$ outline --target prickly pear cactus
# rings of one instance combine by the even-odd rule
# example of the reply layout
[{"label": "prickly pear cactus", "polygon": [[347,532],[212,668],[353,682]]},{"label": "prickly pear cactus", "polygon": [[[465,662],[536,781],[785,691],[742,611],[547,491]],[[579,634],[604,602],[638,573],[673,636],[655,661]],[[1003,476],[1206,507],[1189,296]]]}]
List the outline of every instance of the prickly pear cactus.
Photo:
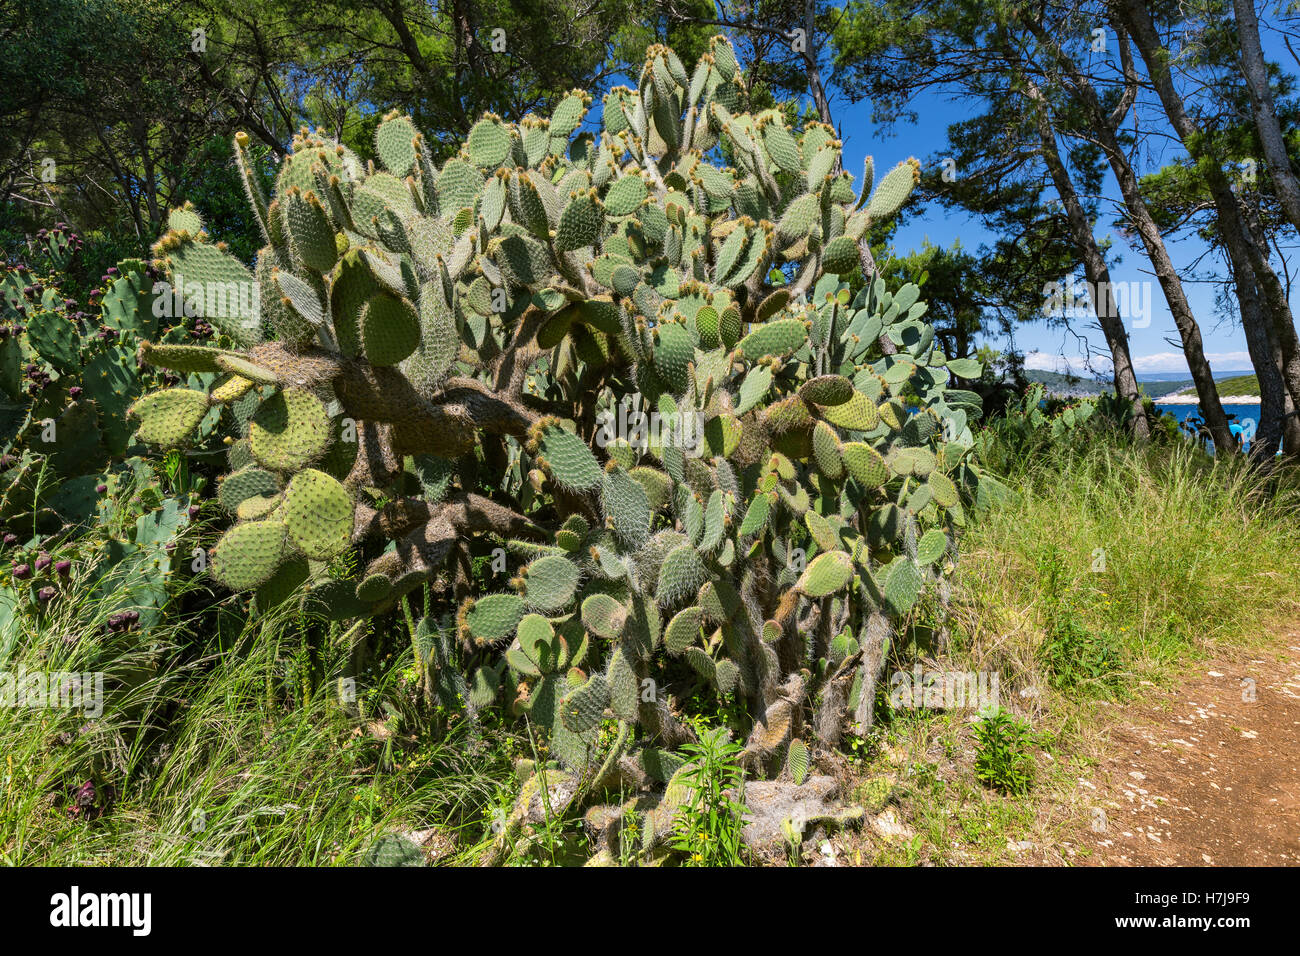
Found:
[{"label": "prickly pear cactus", "polygon": [[[747,112],[744,81],[729,43],[720,36],[689,73],[670,48],[651,46],[637,86],[605,93],[600,126],[590,122],[591,96],[575,90],[548,117],[480,118],[458,155],[437,169],[409,118],[389,114],[376,130],[377,165],[304,131],[267,198],[247,170],[246,138],[236,152],[266,244],[251,269],[210,240],[194,210],[175,216],[155,255],[173,283],[211,304],[213,287],[256,309],[205,313],[239,348],[144,347],[144,360],[169,369],[217,373],[212,387],[150,394],[134,406],[142,435],[165,447],[185,443],[207,408],[240,403],[246,409],[219,500],[236,521],[212,551],[211,570],[222,582],[274,602],[302,583],[342,616],[380,614],[424,582],[454,598],[470,708],[505,699],[547,737],[553,754],[595,790],[643,752],[662,770],[671,748],[694,736],[675,711],[674,698],[702,686],[741,701],[752,722],[745,751],[755,764],[780,767],[795,736],[833,745],[847,720],[866,725],[889,638],[955,557],[955,536],[981,475],[969,452],[978,397],[956,386],[979,370],[944,359],[914,284],[892,292],[874,273],[867,230],[897,213],[918,179],[915,160],[853,185],[832,130],[815,122],[795,131],[779,111]],[[498,540],[518,564],[510,588],[473,594],[461,569],[470,538]],[[347,551],[362,558],[355,576],[339,575]]]},{"label": "prickly pear cactus", "polygon": [[[128,419],[128,408],[149,389],[182,380],[180,375],[141,366],[135,354],[142,340],[194,341],[193,331],[160,315],[154,307],[153,281],[140,260],[126,260],[111,268],[91,293],[88,312],[62,291],[59,271],[36,272],[22,264],[0,274],[0,494],[0,521],[30,530],[33,524],[49,533],[63,524],[84,524],[96,515],[94,487],[131,450],[133,426]],[[204,408],[204,416],[192,429],[197,438],[211,434],[218,423]],[[61,252],[44,258],[61,261]]]}]

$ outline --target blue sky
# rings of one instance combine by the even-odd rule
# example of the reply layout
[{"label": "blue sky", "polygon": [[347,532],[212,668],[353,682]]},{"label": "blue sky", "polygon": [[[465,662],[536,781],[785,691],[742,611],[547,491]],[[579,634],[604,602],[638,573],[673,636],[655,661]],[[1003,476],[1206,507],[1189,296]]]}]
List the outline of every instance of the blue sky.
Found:
[{"label": "blue sky", "polygon": [[[944,156],[947,125],[968,115],[972,106],[931,92],[914,99],[915,113],[924,120],[911,125],[901,123],[888,133],[872,126],[870,103],[850,104],[843,95],[832,96],[833,115],[844,136],[845,169],[860,172],[865,155],[873,154],[877,170],[887,169],[911,155],[929,163]],[[1115,217],[1104,202],[1096,236],[1113,241],[1109,255],[1113,283],[1147,283],[1150,323],[1142,329],[1129,322],[1130,347],[1139,376],[1145,372],[1188,372],[1178,334],[1144,251],[1117,234],[1107,224]],[[1234,318],[1216,312],[1214,284],[1187,281],[1189,266],[1207,250],[1195,237],[1165,241],[1184,281],[1185,291],[1200,325],[1207,356],[1215,372],[1251,369],[1243,333]],[[1027,367],[1086,374],[1086,351],[1075,335],[1084,335],[1094,356],[1093,369],[1103,374],[1110,372],[1108,362],[1096,360],[1096,354],[1108,352],[1094,317],[1072,318],[1073,332],[1041,323],[1025,323],[1016,328],[1016,345],[1026,356]],[[925,241],[946,247],[960,239],[962,246],[972,252],[991,237],[975,219],[953,214],[934,203],[922,215],[914,217],[897,232],[894,246],[901,253],[920,248]],[[1270,59],[1285,66],[1292,62],[1276,35],[1269,35],[1265,26],[1264,47]],[[1198,272],[1225,275],[1227,265],[1213,252],[1199,263]],[[1143,97],[1143,126],[1150,129],[1157,118],[1152,104]],[[1118,203],[1118,188],[1107,172],[1104,197]],[[1170,145],[1158,160],[1165,163],[1182,154],[1181,147]],[[1004,337],[990,338],[987,343],[1003,349],[1009,344]],[[1283,244],[1294,244],[1295,235],[1283,236]],[[1154,162],[1139,171],[1148,172],[1157,168]]]}]

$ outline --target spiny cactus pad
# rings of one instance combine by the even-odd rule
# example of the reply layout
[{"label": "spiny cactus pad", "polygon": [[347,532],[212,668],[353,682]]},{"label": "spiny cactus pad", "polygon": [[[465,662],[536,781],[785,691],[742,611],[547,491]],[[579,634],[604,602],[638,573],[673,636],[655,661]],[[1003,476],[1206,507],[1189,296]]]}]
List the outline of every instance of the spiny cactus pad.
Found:
[{"label": "spiny cactus pad", "polygon": [[218,497],[223,508],[233,514],[241,503],[248,498],[275,495],[280,491],[280,483],[274,474],[254,465],[249,465],[224,477],[219,484]]},{"label": "spiny cactus pad", "polygon": [[628,610],[625,605],[608,595],[597,593],[586,598],[582,603],[581,616],[584,626],[593,634],[611,640],[619,637],[628,618]]},{"label": "spiny cactus pad", "polygon": [[212,551],[210,566],[213,576],[232,590],[243,590],[258,586],[271,578],[286,554],[288,529],[282,520],[268,519],[238,524],[231,528]]},{"label": "spiny cactus pad", "polygon": [[138,433],[141,440],[167,448],[177,447],[185,442],[202,420],[208,409],[207,395],[195,390],[175,388],[147,395],[131,407],[131,414],[141,420]]},{"label": "spiny cactus pad", "polygon": [[575,434],[558,427],[548,427],[542,431],[538,443],[539,459],[550,474],[561,487],[577,492],[594,490],[600,485],[603,473],[595,457],[585,442]]},{"label": "spiny cactus pad", "polygon": [[463,628],[474,640],[482,642],[495,642],[512,634],[525,612],[526,606],[523,600],[514,594],[492,594],[476,600],[463,612]]},{"label": "spiny cactus pad", "polygon": [[343,552],[349,546],[353,525],[354,504],[344,486],[328,474],[308,468],[293,477],[286,488],[284,517],[291,542],[304,556],[317,560],[328,560]]},{"label": "spiny cactus pad", "polygon": [[853,564],[849,555],[841,551],[832,551],[816,556],[800,577],[797,587],[802,592],[812,598],[821,598],[841,590],[849,583],[853,573]]},{"label": "spiny cactus pad", "polygon": [[288,387],[261,404],[249,425],[250,448],[255,458],[268,469],[286,472],[295,471],[322,457],[332,437],[328,412],[319,399],[306,390]]},{"label": "spiny cactus pad", "polygon": [[576,565],[565,557],[552,556],[538,559],[530,564],[524,573],[524,599],[530,607],[545,611],[558,611],[572,600],[579,581],[579,571]]}]

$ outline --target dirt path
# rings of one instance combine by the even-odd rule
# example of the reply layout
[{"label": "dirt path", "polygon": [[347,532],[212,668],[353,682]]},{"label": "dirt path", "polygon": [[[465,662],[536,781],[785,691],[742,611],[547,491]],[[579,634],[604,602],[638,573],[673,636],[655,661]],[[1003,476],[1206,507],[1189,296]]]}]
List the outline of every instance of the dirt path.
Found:
[{"label": "dirt path", "polygon": [[1300,627],[1287,628],[1272,648],[1205,662],[1180,686],[1124,708],[1124,720],[1110,735],[1107,750],[1112,754],[1082,786],[1094,790],[1092,829],[1077,835],[1077,842],[1093,851],[1085,862],[1094,865],[1300,865]]}]

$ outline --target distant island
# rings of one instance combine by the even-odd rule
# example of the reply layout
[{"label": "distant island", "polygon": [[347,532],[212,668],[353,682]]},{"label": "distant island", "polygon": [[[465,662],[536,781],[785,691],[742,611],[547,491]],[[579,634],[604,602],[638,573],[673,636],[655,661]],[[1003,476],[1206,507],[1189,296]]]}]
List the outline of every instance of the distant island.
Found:
[{"label": "distant island", "polygon": [[[1261,400],[1257,376],[1252,373],[1215,381],[1221,400],[1224,405],[1257,403]],[[1198,400],[1194,388],[1189,385],[1161,399],[1160,404],[1196,404]]]},{"label": "distant island", "polygon": [[[1028,370],[1024,375],[1029,381],[1043,384],[1049,395],[1062,398],[1091,398],[1114,392],[1110,382],[1048,371]],[[1138,380],[1142,393],[1161,404],[1195,404],[1197,400],[1192,380],[1188,378],[1164,378],[1169,373],[1156,373],[1160,377],[1139,375]],[[1216,384],[1222,401],[1226,404],[1250,404],[1259,401],[1259,387],[1256,375],[1237,371],[1215,374]]]}]

